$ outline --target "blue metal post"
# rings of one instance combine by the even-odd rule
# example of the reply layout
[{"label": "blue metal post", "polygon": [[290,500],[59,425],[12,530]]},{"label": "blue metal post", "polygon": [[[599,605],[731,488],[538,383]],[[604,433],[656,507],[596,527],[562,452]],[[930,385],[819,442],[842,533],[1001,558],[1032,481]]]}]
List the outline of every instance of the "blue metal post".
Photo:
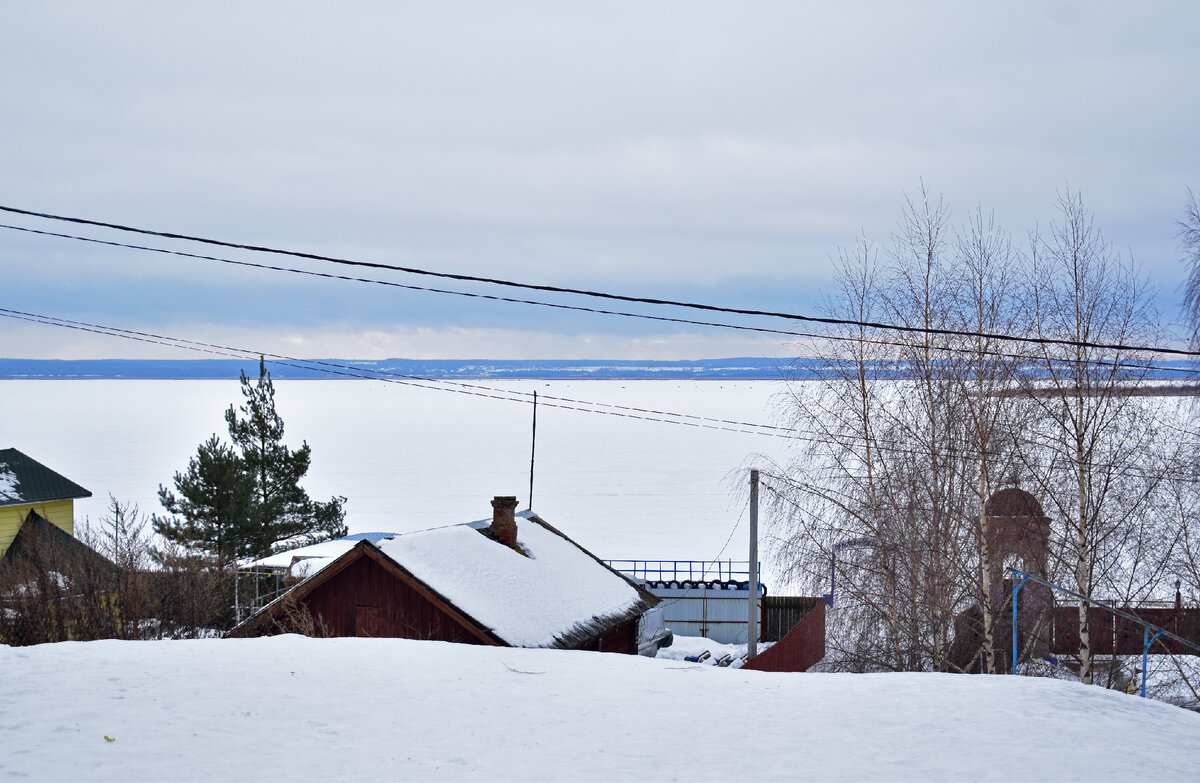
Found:
[{"label": "blue metal post", "polygon": [[1141,697],[1146,699],[1146,683],[1148,664],[1148,651],[1153,642],[1165,631],[1159,630],[1150,638],[1150,626],[1144,626],[1144,640],[1143,661],[1142,674]]},{"label": "blue metal post", "polygon": [[836,591],[834,583],[838,577],[838,549],[834,545],[833,552],[833,556],[829,558],[829,593],[826,597],[826,604],[833,606],[833,595]]},{"label": "blue metal post", "polygon": [[[1018,657],[1018,594],[1025,581],[1026,575],[1013,569],[1012,631],[1012,674],[1019,674],[1017,665]],[[1017,578],[1018,573],[1021,577],[1018,582]]]}]

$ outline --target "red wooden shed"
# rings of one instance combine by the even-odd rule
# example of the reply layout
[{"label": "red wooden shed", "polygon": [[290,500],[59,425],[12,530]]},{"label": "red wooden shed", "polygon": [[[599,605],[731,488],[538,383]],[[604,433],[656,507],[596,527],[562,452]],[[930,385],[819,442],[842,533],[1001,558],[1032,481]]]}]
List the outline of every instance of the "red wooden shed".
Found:
[{"label": "red wooden shed", "polygon": [[516,647],[545,647],[637,653],[637,620],[659,600],[531,512],[515,513],[515,497],[494,498],[492,519],[359,542],[343,554],[326,562],[307,561],[304,579],[231,632],[235,636],[256,636],[293,632],[330,636],[365,636],[424,639]]}]

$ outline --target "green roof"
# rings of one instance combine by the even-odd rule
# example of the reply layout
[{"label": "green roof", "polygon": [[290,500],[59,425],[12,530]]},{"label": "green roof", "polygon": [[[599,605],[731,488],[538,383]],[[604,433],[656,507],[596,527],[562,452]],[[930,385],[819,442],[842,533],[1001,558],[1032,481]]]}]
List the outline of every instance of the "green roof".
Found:
[{"label": "green roof", "polygon": [[87,497],[93,494],[79,485],[15,449],[0,449],[0,506],[24,505]]}]

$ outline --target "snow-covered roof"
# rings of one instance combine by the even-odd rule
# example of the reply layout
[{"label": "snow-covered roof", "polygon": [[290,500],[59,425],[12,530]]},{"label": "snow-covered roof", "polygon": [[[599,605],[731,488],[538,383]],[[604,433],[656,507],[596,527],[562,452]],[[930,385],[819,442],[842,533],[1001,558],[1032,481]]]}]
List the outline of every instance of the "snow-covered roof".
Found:
[{"label": "snow-covered roof", "polygon": [[15,473],[13,473],[6,463],[0,463],[0,503],[18,501],[20,498],[17,488],[17,479]]},{"label": "snow-covered roof", "polygon": [[[658,602],[656,598],[602,562],[528,510],[516,517],[518,552],[485,534],[490,519],[361,541],[341,539],[279,553],[252,563],[258,567],[290,568],[290,575],[304,580],[292,590],[304,592],[319,572],[335,575],[339,566],[367,546],[398,566],[493,638],[516,647],[572,647],[635,617]],[[247,625],[268,616],[288,598],[286,593],[267,606]]]},{"label": "snow-covered roof", "polygon": [[375,541],[396,535],[395,533],[379,532],[370,532],[350,535],[327,541],[283,551],[255,560],[242,563],[239,568],[246,571],[261,569],[284,572],[291,578],[303,579],[314,575],[350,550],[361,540]]},{"label": "snow-covered roof", "polygon": [[343,555],[351,549],[358,543],[357,539],[351,539],[347,537],[332,540],[275,553],[266,557],[243,564],[241,568],[245,570],[258,569],[272,569],[287,570],[296,560],[319,559],[332,560]]},{"label": "snow-covered roof", "polygon": [[517,540],[525,555],[496,542],[479,531],[487,521],[439,528],[383,539],[375,543],[382,552],[472,618],[515,647],[552,647],[589,624],[624,615],[642,604],[644,597],[631,583],[527,511],[517,516]]}]

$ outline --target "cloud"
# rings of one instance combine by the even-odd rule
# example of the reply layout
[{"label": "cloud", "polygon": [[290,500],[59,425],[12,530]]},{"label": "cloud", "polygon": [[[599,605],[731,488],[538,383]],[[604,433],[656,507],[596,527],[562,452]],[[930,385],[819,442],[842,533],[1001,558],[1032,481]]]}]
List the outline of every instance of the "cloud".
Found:
[{"label": "cloud", "polygon": [[[10,11],[0,35],[0,79],[7,119],[0,129],[0,203],[221,238],[473,274],[750,306],[769,298],[808,307],[829,275],[828,259],[862,232],[886,241],[904,195],[925,183],[964,213],[981,203],[1017,235],[1051,218],[1057,189],[1078,188],[1115,245],[1141,261],[1161,290],[1173,291],[1180,276],[1171,224],[1199,167],[1196,29],[1200,8],[1173,5],[1169,14],[1115,3],[1035,3],[988,7],[951,3],[839,5],[682,3],[613,5],[359,4],[338,8],[277,3],[186,6],[28,4]],[[308,326],[316,335],[355,319],[352,331],[454,327],[523,331],[526,311],[301,284],[220,267],[18,237],[0,230],[6,284],[0,304],[50,300],[74,313],[109,319],[238,323],[249,330]],[[541,315],[542,331],[606,334],[628,349],[629,328]]]},{"label": "cloud", "polygon": [[[716,336],[699,332],[616,334],[608,332],[563,333],[528,329],[395,327],[390,329],[363,329],[352,326],[308,328],[249,327],[207,323],[175,323],[156,327],[158,336],[182,338],[250,353],[309,359],[376,359],[399,358],[422,359],[497,359],[556,358],[659,360],[745,356],[758,357],[785,357],[793,355],[787,343],[779,339],[733,334]],[[134,358],[178,359],[217,358],[228,354],[220,349],[210,350],[113,337],[90,332],[0,319],[0,338],[6,358],[73,359]]]}]

